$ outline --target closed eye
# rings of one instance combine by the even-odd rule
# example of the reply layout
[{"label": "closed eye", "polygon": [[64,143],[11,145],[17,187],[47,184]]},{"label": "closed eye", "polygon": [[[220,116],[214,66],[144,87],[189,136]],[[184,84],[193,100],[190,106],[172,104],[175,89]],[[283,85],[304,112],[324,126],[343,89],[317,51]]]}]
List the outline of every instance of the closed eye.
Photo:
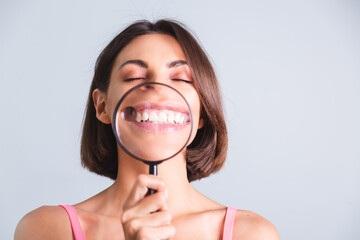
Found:
[{"label": "closed eye", "polygon": [[187,83],[192,83],[192,81],[184,79],[173,78],[172,80],[177,81],[179,81]]},{"label": "closed eye", "polygon": [[123,81],[128,82],[136,80],[143,80],[147,78],[128,78]]}]

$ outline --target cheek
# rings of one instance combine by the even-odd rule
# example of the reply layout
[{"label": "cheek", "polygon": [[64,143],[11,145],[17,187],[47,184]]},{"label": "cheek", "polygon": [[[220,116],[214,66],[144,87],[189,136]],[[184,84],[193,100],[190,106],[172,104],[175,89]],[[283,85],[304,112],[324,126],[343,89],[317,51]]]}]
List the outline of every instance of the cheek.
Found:
[{"label": "cheek", "polygon": [[193,129],[192,131],[190,140],[188,144],[190,144],[194,139],[199,128],[201,128],[201,126],[199,126],[200,117],[201,109],[200,100],[198,94],[196,93],[197,94],[193,95],[187,99],[191,107],[192,115],[193,119],[192,123],[193,125]]},{"label": "cheek", "polygon": [[[200,103],[200,99],[197,93],[196,94],[192,94],[192,95],[189,99],[189,103],[191,107],[192,112],[194,121],[194,124],[198,124],[200,117],[201,107]],[[196,127],[195,125],[194,127]]]},{"label": "cheek", "polygon": [[200,117],[200,102],[198,101],[197,100],[196,104],[194,104],[191,110],[192,110],[193,118],[193,125],[194,125],[193,127],[197,129],[199,123]]},{"label": "cheek", "polygon": [[112,90],[112,91],[109,89],[106,100],[107,102],[106,106],[106,110],[108,115],[111,119],[111,122],[113,122],[113,118],[114,112],[119,100],[123,96],[124,92],[122,91],[116,90],[118,91]]}]

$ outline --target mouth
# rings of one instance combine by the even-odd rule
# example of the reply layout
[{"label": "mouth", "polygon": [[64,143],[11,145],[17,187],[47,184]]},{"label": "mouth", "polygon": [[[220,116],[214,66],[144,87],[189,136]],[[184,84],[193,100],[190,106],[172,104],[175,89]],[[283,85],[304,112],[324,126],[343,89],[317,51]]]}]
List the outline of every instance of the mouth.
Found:
[{"label": "mouth", "polygon": [[184,113],[165,110],[155,110],[151,109],[153,110],[147,110],[140,112],[137,111],[135,121],[137,122],[141,122],[157,124],[185,124],[190,122],[189,115]]},{"label": "mouth", "polygon": [[161,104],[162,105],[156,104],[152,104],[148,103],[146,104],[138,105],[134,107],[134,113],[133,113],[135,117],[134,121],[140,123],[144,123],[174,125],[188,124],[190,121],[190,115],[188,110],[178,106],[166,104],[167,105]]}]

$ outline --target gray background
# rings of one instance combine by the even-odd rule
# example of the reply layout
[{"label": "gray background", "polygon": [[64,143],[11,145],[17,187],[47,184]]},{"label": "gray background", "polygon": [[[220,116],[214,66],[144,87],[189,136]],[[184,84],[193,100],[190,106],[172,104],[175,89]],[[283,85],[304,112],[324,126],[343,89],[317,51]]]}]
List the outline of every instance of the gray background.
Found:
[{"label": "gray background", "polygon": [[111,181],[82,170],[79,159],[79,145],[83,112],[96,58],[105,45],[121,30],[134,20],[145,18],[151,20],[167,17],[178,19],[187,24],[200,40],[212,59],[217,72],[224,98],[230,141],[228,159],[224,168],[220,173],[193,184],[197,189],[223,204],[256,212],[270,220],[278,229],[282,239],[360,239],[360,1],[163,1],[18,1],[2,0],[0,4],[0,107],[1,112],[0,127],[0,213],[0,239],[11,239],[17,223],[25,213],[42,205],[77,203],[95,194],[110,185]]}]

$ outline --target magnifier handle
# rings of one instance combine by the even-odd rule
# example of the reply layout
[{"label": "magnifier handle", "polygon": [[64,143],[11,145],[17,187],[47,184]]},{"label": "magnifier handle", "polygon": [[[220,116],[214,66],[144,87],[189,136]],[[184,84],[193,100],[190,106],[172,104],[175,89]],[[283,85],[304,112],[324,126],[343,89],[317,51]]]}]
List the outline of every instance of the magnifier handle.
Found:
[{"label": "magnifier handle", "polygon": [[[150,164],[149,167],[149,174],[157,176],[158,175],[157,170],[157,164]],[[148,194],[146,195],[151,195],[157,192],[155,191],[157,190],[151,189],[149,189]]]}]

